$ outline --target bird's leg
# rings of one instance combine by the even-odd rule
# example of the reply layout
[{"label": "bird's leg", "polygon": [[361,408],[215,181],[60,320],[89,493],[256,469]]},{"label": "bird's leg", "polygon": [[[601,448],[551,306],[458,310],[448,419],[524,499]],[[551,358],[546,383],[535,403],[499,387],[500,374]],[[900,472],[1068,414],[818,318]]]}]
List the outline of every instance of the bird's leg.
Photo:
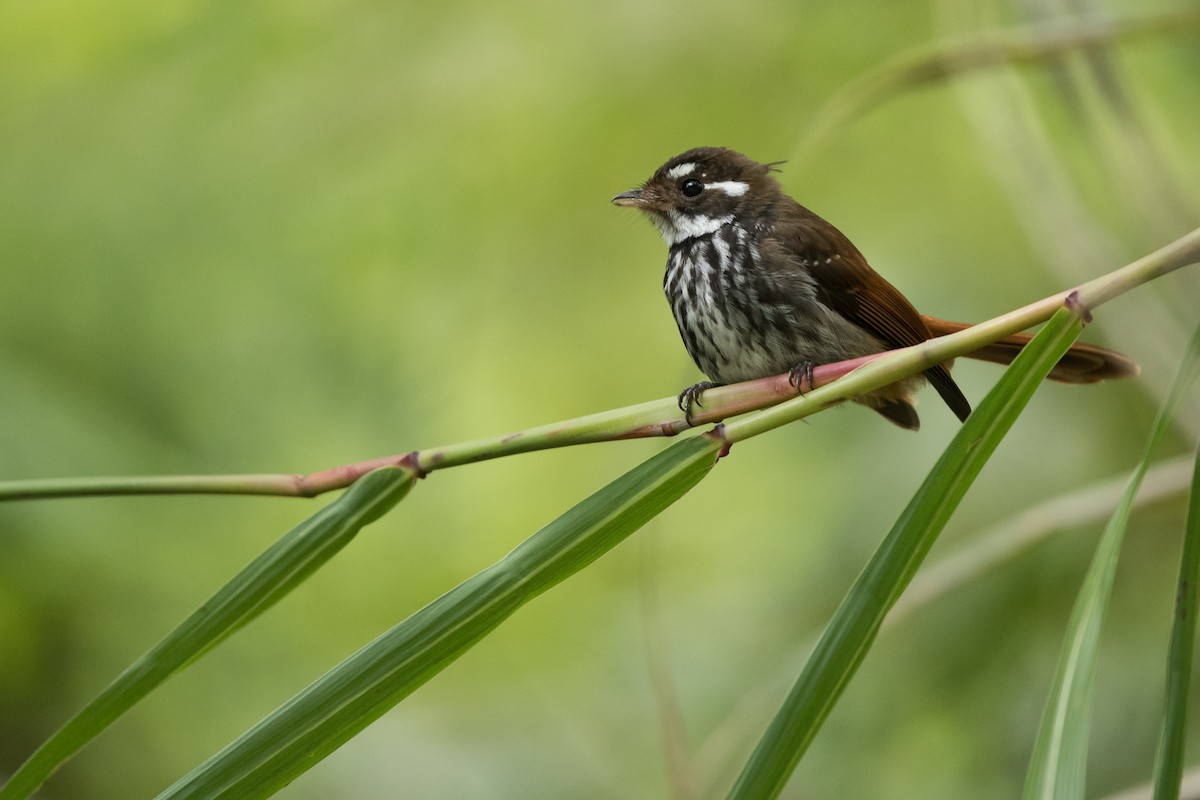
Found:
[{"label": "bird's leg", "polygon": [[806,360],[795,365],[789,370],[788,375],[789,383],[798,390],[798,394],[803,395],[803,384],[807,383],[807,387],[811,390],[813,387],[813,374],[815,366],[813,362]]},{"label": "bird's leg", "polygon": [[691,413],[693,406],[701,407],[700,396],[706,390],[724,385],[722,384],[710,381],[702,381],[684,389],[678,396],[677,401],[680,408],[684,413],[686,419],[690,422]]}]

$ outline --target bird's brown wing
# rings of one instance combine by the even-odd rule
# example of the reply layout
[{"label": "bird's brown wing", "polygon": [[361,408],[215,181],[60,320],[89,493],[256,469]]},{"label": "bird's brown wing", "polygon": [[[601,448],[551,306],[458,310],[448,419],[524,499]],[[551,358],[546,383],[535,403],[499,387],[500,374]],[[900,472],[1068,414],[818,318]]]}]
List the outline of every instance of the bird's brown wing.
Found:
[{"label": "bird's brown wing", "polygon": [[[861,254],[843,234],[823,219],[803,208],[803,213],[785,225],[777,225],[775,233],[793,253],[805,263],[816,283],[818,300],[894,348],[916,345],[931,338],[931,333],[917,311],[904,295],[872,269]],[[970,405],[944,365],[938,365],[925,371],[927,378],[950,408],[962,421],[970,414]]]}]

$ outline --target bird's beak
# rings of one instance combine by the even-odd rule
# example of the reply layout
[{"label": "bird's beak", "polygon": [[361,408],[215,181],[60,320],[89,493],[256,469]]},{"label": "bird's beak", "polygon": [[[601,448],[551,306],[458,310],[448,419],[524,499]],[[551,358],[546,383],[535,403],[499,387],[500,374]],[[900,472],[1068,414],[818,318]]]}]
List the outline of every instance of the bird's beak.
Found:
[{"label": "bird's beak", "polygon": [[620,193],[612,198],[611,202],[616,205],[630,207],[641,207],[646,203],[641,188]]}]

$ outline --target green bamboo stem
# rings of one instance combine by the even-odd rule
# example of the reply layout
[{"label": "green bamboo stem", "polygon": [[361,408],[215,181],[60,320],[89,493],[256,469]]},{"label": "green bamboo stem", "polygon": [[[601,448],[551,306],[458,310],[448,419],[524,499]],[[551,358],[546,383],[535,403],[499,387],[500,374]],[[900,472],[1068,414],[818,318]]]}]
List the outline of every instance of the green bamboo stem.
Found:
[{"label": "green bamboo stem", "polygon": [[676,435],[688,429],[760,409],[770,409],[720,428],[717,434],[731,443],[762,433],[974,350],[1003,337],[1046,321],[1072,295],[1088,311],[1154,278],[1200,260],[1200,228],[1162,248],[1115,271],[1070,290],[1063,291],[964,330],[911,347],[853,360],[816,367],[810,385],[792,386],[785,374],[707,390],[702,405],[686,418],[674,398],[666,398],[501,435],[363,461],[306,474],[199,475],[61,478],[0,482],[0,501],[95,496],[167,494],[238,494],[310,497],[345,487],[373,469],[396,465],[420,478],[435,470],[533,451],[603,441]]}]

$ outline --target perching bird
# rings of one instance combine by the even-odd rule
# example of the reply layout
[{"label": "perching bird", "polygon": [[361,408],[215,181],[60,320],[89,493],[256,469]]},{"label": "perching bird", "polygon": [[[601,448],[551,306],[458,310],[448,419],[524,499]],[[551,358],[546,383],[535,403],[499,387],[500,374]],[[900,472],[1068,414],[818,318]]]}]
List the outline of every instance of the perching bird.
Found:
[{"label": "perching bird", "polygon": [[[772,167],[725,148],[704,147],[690,150],[667,161],[638,189],[617,194],[611,202],[643,211],[660,231],[669,249],[664,288],[686,348],[699,368],[711,379],[683,390],[679,404],[687,412],[706,388],[790,372],[795,382],[815,365],[837,362],[916,344],[969,326],[919,314],[906,297],[871,268],[856,247],[839,230],[785,194],[772,173]],[[927,379],[961,421],[968,416],[972,407],[950,375],[947,363],[855,399],[902,427],[917,430],[920,421],[914,406],[914,392]],[[1118,353],[1087,344],[1075,344],[1048,376],[1067,383],[1089,383],[1138,373],[1138,365]],[[1031,337],[1018,333],[973,353],[968,357],[1008,364]]]}]

